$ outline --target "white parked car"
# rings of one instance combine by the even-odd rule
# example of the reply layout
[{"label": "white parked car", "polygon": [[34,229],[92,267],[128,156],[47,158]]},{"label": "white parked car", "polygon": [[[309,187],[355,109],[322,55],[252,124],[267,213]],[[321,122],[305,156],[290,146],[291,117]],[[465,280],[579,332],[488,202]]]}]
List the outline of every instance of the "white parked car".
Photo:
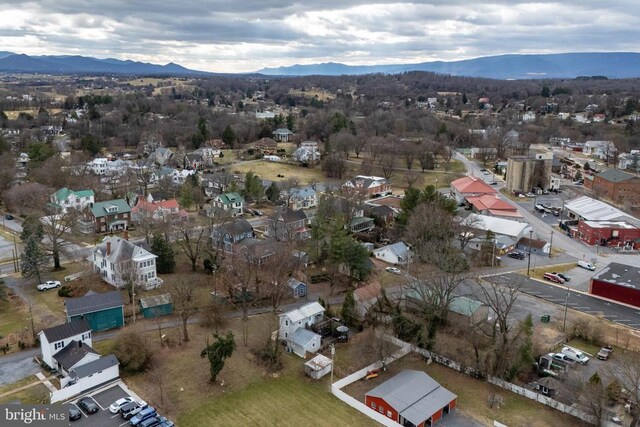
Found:
[{"label": "white parked car", "polygon": [[387,267],[385,270],[390,273],[397,274],[401,274],[401,270],[395,267]]},{"label": "white parked car", "polygon": [[566,355],[568,358],[579,363],[583,364],[587,364],[589,360],[589,357],[588,357],[581,351],[572,347],[565,346],[562,350],[562,354]]},{"label": "white parked car", "polygon": [[45,283],[37,285],[37,289],[40,291],[45,291],[49,289],[52,289],[57,288],[61,286],[61,282],[59,281],[46,281]]},{"label": "white parked car", "polygon": [[123,406],[127,405],[126,404],[134,402],[133,398],[129,396],[122,398],[117,400],[117,401],[110,405],[109,410],[112,414],[117,414]]}]

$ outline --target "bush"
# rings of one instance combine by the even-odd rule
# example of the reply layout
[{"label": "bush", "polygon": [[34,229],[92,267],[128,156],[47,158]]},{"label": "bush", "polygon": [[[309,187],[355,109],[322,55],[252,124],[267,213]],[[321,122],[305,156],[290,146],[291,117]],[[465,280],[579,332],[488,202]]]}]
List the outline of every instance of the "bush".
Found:
[{"label": "bush", "polygon": [[152,352],[149,344],[143,335],[134,330],[121,332],[116,339],[113,352],[120,362],[121,366],[126,373],[134,374],[145,371],[152,361]]},{"label": "bush", "polygon": [[224,153],[222,151],[219,156],[219,158],[223,158],[224,157]]},{"label": "bush", "polygon": [[58,296],[61,297],[71,297],[72,295],[72,289],[68,286],[64,285],[66,286],[62,286],[58,291]]}]

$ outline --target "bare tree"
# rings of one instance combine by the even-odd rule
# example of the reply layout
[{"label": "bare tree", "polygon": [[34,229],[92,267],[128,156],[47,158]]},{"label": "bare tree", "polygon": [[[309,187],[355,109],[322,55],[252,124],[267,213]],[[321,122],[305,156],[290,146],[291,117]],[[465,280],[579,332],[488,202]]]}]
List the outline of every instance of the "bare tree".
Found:
[{"label": "bare tree", "polygon": [[[437,150],[438,154],[443,160],[444,164],[445,173],[449,171],[450,167],[450,164],[454,154],[454,150],[449,146],[444,143],[440,143]],[[454,147],[456,141],[454,139]]]},{"label": "bare tree", "polygon": [[390,362],[389,357],[398,349],[395,345],[386,339],[384,335],[392,335],[393,333],[390,327],[380,324],[367,329],[360,334],[359,340],[361,340],[356,348],[356,358],[365,364],[369,364],[379,360],[382,364],[382,369],[386,371],[386,365]]},{"label": "bare tree", "polygon": [[190,221],[178,221],[174,223],[173,229],[175,232],[176,244],[190,260],[193,273],[197,270],[197,263],[204,251],[210,231],[210,227],[199,225],[199,226]]},{"label": "bare tree", "polygon": [[187,327],[189,319],[198,312],[199,303],[195,294],[196,289],[198,284],[196,280],[190,279],[191,280],[180,279],[175,282],[171,291],[172,298],[174,305],[176,311],[181,318],[183,331],[183,338],[185,342],[189,341],[188,329]]},{"label": "bare tree", "polygon": [[628,400],[629,402],[629,412],[632,416],[632,420],[629,426],[636,427],[640,426],[640,360],[635,352],[626,351],[626,352],[617,356],[619,367],[621,374],[619,379],[624,389],[628,390],[629,394]]},{"label": "bare tree", "polygon": [[414,162],[418,156],[418,149],[417,145],[410,141],[404,141],[401,145],[400,150],[403,158],[405,162],[406,168],[411,171]]},{"label": "bare tree", "polygon": [[65,212],[53,213],[52,215],[46,216],[41,219],[43,235],[42,245],[53,258],[54,264],[54,269],[61,269],[61,264],[60,259],[62,254],[73,255],[67,251],[73,239],[73,228],[77,222],[79,214],[75,209],[69,209]]},{"label": "bare tree", "polygon": [[386,179],[390,179],[393,175],[395,165],[394,164],[396,158],[395,154],[389,151],[385,151],[379,158],[378,165],[381,167],[383,176]]},{"label": "bare tree", "polygon": [[241,254],[234,253],[225,258],[224,268],[219,277],[221,277],[225,288],[233,305],[241,311],[242,331],[242,340],[244,345],[248,346],[248,331],[249,311],[252,304],[253,298],[251,290],[256,283],[258,273],[256,264],[249,259],[247,252]]}]

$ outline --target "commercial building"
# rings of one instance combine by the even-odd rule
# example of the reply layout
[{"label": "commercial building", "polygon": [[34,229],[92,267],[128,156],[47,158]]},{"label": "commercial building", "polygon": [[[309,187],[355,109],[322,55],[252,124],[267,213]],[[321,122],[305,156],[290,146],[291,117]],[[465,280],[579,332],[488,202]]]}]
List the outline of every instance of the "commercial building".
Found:
[{"label": "commercial building", "polygon": [[640,307],[640,267],[627,265],[618,263],[610,263],[596,274],[590,281],[589,293],[607,298],[638,307]]}]

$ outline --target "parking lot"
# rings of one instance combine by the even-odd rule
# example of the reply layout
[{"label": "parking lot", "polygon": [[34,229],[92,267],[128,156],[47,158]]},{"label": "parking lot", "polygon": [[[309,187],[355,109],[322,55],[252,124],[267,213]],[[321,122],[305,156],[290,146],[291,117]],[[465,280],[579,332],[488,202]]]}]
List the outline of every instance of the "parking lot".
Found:
[{"label": "parking lot", "polygon": [[[99,427],[118,427],[130,424],[118,414],[113,414],[109,412],[109,406],[118,399],[131,395],[117,384],[107,389],[99,391],[89,397],[93,399],[100,409],[96,414],[88,414],[83,410],[79,408],[84,417],[75,421],[70,421],[70,425],[76,426]],[[68,404],[77,406],[78,398]],[[137,396],[131,396],[137,399]]]}]

